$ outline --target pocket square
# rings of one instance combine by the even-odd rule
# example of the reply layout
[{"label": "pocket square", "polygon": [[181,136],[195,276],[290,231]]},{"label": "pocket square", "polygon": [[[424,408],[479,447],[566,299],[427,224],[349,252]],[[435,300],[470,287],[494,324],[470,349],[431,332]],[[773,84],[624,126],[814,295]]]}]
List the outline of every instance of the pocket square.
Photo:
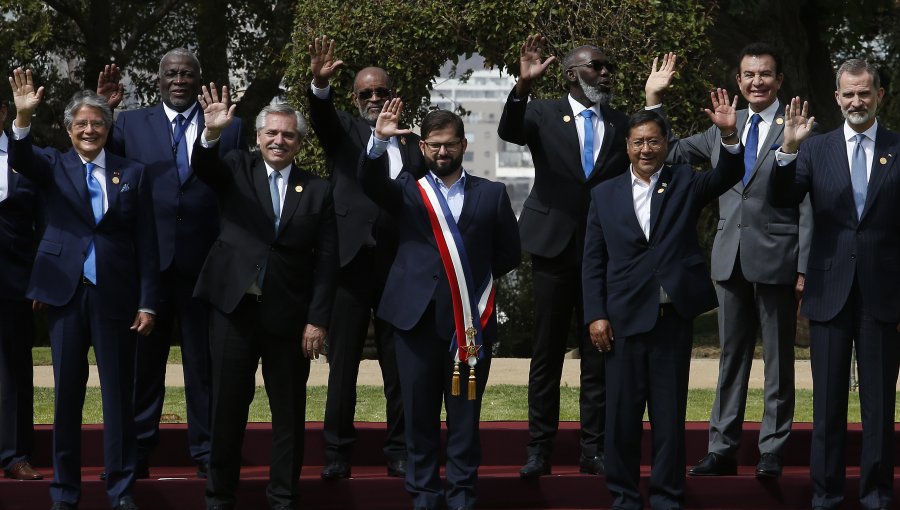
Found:
[{"label": "pocket square", "polygon": [[126,183],[123,184],[120,189],[120,193],[123,193],[131,190],[130,184],[126,182]]}]

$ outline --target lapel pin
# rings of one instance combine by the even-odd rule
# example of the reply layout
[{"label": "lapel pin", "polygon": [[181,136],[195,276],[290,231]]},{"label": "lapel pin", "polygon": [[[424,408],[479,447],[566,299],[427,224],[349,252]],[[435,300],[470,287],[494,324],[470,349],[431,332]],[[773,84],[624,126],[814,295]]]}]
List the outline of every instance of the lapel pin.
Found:
[{"label": "lapel pin", "polygon": [[664,187],[657,189],[657,194],[662,194],[665,190],[665,188]]},{"label": "lapel pin", "polygon": [[781,117],[779,117],[775,120],[776,124],[780,125],[784,124],[784,119]]},{"label": "lapel pin", "polygon": [[295,189],[295,192],[299,193],[303,191],[303,187],[301,185],[297,185],[294,189]]},{"label": "lapel pin", "polygon": [[116,185],[120,183],[120,171],[116,169],[113,173],[113,176],[111,180],[113,184],[117,184]]},{"label": "lapel pin", "polygon": [[667,182],[662,182],[661,184],[663,188],[666,188],[668,184]]},{"label": "lapel pin", "polygon": [[570,122],[571,121],[571,117],[568,115],[564,115],[563,117],[563,121],[566,123]]},{"label": "lapel pin", "polygon": [[887,163],[888,159],[885,157],[881,157],[879,161],[882,165],[888,164]]}]

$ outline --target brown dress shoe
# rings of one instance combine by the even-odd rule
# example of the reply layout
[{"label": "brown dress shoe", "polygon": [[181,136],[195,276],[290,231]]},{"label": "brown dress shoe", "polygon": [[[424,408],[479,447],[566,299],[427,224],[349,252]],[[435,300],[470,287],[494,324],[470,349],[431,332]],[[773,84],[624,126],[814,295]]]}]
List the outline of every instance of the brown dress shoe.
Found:
[{"label": "brown dress shoe", "polygon": [[12,466],[4,472],[6,478],[10,478],[18,480],[41,480],[45,477],[33,468],[28,461],[20,461]]}]

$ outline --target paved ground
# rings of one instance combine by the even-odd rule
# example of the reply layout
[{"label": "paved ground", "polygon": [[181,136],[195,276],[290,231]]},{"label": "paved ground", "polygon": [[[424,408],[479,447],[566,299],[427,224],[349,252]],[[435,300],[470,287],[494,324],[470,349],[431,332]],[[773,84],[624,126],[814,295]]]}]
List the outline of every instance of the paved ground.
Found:
[{"label": "paved ground", "polygon": [[[523,385],[527,384],[529,359],[505,358],[497,358],[492,361],[490,384],[508,384]],[[715,388],[718,374],[718,359],[693,359],[691,367],[690,388]],[[358,380],[359,385],[381,385],[380,369],[376,360],[364,360],[361,364]],[[562,377],[562,384],[570,386],[579,386],[579,359],[566,359]],[[327,386],[328,364],[323,361],[313,362],[308,385],[313,386]],[[811,389],[810,365],[808,361],[796,361],[796,388]],[[48,366],[34,367],[34,377],[35,387],[53,387],[52,367]],[[168,365],[166,386],[184,386],[181,365]],[[750,382],[751,388],[761,388],[763,383],[763,365],[761,360],[754,360],[751,371]],[[89,386],[100,386],[95,366],[90,366]],[[257,372],[257,381],[258,385],[263,385],[261,372]]]}]

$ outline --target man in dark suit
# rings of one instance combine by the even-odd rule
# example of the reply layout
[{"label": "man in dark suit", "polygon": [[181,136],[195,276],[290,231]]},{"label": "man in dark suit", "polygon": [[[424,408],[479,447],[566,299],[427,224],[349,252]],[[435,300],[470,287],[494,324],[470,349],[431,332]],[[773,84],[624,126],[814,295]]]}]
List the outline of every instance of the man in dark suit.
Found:
[{"label": "man in dark suit", "polygon": [[[387,146],[391,137],[408,133],[397,126],[403,102],[393,98],[380,113],[367,153],[361,160],[359,178],[365,192],[397,219],[400,239],[397,255],[389,274],[377,315],[394,327],[395,343],[405,413],[408,456],[406,486],[416,509],[471,509],[475,507],[477,474],[481,459],[479,436],[480,405],[490,369],[491,347],[496,339],[496,317],[493,313],[493,280],[514,269],[520,262],[520,243],[514,215],[504,185],[468,174],[461,167],[467,144],[462,119],[451,112],[436,110],[422,120],[420,148],[430,173],[419,179],[407,172],[394,179],[389,178]],[[447,417],[446,492],[439,477],[440,417],[442,401],[446,404]],[[468,391],[461,395],[460,386],[464,384]]]},{"label": "man in dark suit", "polygon": [[716,297],[697,237],[696,222],[702,208],[740,180],[742,173],[740,140],[735,131],[737,97],[730,106],[723,88],[712,94],[712,110],[706,110],[711,120],[728,136],[719,140],[722,149],[717,167],[711,172],[697,173],[688,165],[666,166],[667,129],[665,120],[656,112],[643,110],[630,117],[627,142],[632,171],[597,186],[592,192],[583,263],[583,299],[592,342],[598,351],[605,353],[607,378],[606,481],[616,509],[643,509],[639,487],[643,409],[648,408],[653,438],[652,470],[650,480],[650,503],[653,509],[683,508],[685,477],[684,429],[694,317],[716,307]]},{"label": "man in dark suit", "polygon": [[53,439],[54,478],[50,490],[54,510],[76,509],[80,495],[81,418],[88,372],[87,348],[94,347],[100,379],[104,427],[104,460],[108,497],[112,507],[122,510],[137,509],[131,495],[135,476],[136,452],[133,405],[135,333],[145,336],[153,329],[158,285],[158,253],[149,178],[143,165],[112,154],[104,149],[113,119],[105,99],[90,90],[76,93],[65,109],[64,122],[74,148],[64,153],[51,149],[34,149],[30,134],[32,114],[43,98],[43,87],[35,88],[30,70],[16,69],[11,80],[17,110],[9,162],[40,188],[46,210],[46,227],[38,248],[26,297],[46,305],[56,388]]},{"label": "man in dark suit", "polygon": [[[326,460],[322,473],[324,479],[348,478],[351,474],[350,459],[356,436],[354,421],[356,402],[356,385],[360,360],[370,321],[374,323],[375,341],[384,384],[387,430],[383,446],[389,476],[404,476],[407,453],[404,438],[402,399],[390,324],[372,314],[378,305],[390,267],[397,250],[396,225],[388,212],[380,208],[363,193],[356,176],[359,159],[372,132],[376,120],[385,102],[393,97],[391,80],[383,69],[371,67],[359,71],[354,82],[353,99],[359,110],[359,117],[335,110],[329,79],[343,62],[334,58],[334,41],[321,36],[309,48],[313,80],[308,91],[311,125],[325,151],[327,167],[333,187],[338,229],[341,267],[334,305],[340,313],[334,315],[329,331],[327,358],[330,367],[324,425]],[[395,178],[403,171],[411,171],[419,178],[425,171],[417,135],[409,133],[392,138],[388,149],[391,178]]]},{"label": "man in dark suit", "polygon": [[[160,301],[156,326],[152,335],[137,342],[135,389],[135,423],[138,441],[138,478],[149,477],[148,458],[159,442],[159,425],[165,394],[165,374],[170,345],[174,338],[180,338],[184,376],[188,432],[188,449],[198,468],[198,476],[205,478],[209,454],[210,387],[208,306],[191,295],[202,264],[218,232],[219,217],[214,192],[190,171],[190,158],[194,143],[204,128],[204,118],[197,102],[201,81],[201,68],[198,60],[190,51],[180,48],[169,51],[161,59],[159,69],[160,105],[119,113],[109,144],[110,151],[144,164],[151,178],[160,257]],[[220,156],[236,148],[246,149],[241,120],[237,119],[223,133],[218,145]],[[100,75],[97,91],[111,96],[118,88],[118,71],[113,64]]]},{"label": "man in dark suit", "polygon": [[4,98],[0,98],[0,265],[3,269],[0,273],[0,464],[6,477],[21,480],[38,480],[44,477],[30,465],[34,437],[33,422],[33,371],[32,348],[35,335],[31,303],[25,296],[37,244],[35,225],[39,209],[37,192],[33,184],[8,165],[9,136],[2,129],[6,124],[8,106]]},{"label": "man in dark suit", "polygon": [[900,135],[877,124],[876,113],[884,94],[877,70],[864,60],[852,59],[843,63],[837,71],[835,98],[847,122],[829,133],[807,139],[814,123],[797,97],[786,111],[784,137],[774,181],[774,200],[776,205],[796,204],[809,192],[815,221],[801,311],[810,320],[811,360],[813,383],[813,430],[810,464],[814,508],[832,509],[841,507],[844,494],[847,407],[851,352],[855,348],[859,381],[859,396],[863,429],[860,464],[859,497],[863,509],[892,508],[894,469],[894,419],[900,340],[900,239],[896,224],[900,213],[900,179],[896,161],[900,145]]},{"label": "man in dark suit", "polygon": [[202,105],[207,126],[194,148],[193,169],[217,194],[221,212],[220,233],[203,265],[194,294],[211,304],[212,389],[213,393],[211,453],[206,494],[207,508],[219,510],[233,509],[240,470],[241,442],[255,388],[255,376],[260,358],[273,421],[273,452],[267,496],[270,509],[293,509],[297,503],[299,475],[303,460],[307,378],[309,374],[309,358],[317,357],[323,343],[331,309],[337,272],[337,238],[330,184],[292,163],[307,130],[301,114],[286,104],[266,106],[256,118],[259,155],[234,150],[221,159],[214,145],[233,120],[234,106],[228,106],[228,87],[223,87],[221,101],[214,86],[203,89]]},{"label": "man in dark suit", "polygon": [[[738,135],[746,147],[744,179],[719,197],[719,222],[713,246],[711,275],[716,284],[721,355],[716,397],[711,413],[708,454],[688,472],[695,476],[737,474],[736,454],[740,445],[750,371],[757,335],[761,335],[765,373],[764,406],[758,442],[760,457],[756,470],[757,477],[778,477],[782,470],[782,451],[790,433],[794,411],[794,345],[796,329],[797,293],[802,290],[812,226],[809,201],[783,208],[773,206],[769,200],[776,150],[782,142],[784,108],[776,96],[783,81],[780,56],[774,48],[764,43],[753,43],[741,50],[736,81],[749,108],[737,111]],[[717,165],[719,156],[721,132],[716,125],[703,132],[680,140],[671,137],[667,162]],[[670,86],[675,70],[675,54],[665,55],[658,71],[655,62],[645,88],[647,108],[659,108],[663,91]]]},{"label": "man in dark suit", "polygon": [[[498,129],[499,136],[506,141],[529,147],[534,161],[535,181],[519,219],[524,251],[531,253],[535,309],[535,325],[528,388],[530,442],[527,447],[528,459],[520,473],[523,478],[531,478],[551,473],[549,458],[559,421],[559,387],[567,339],[574,310],[579,326],[583,319],[580,285],[585,220],[590,202],[590,190],[599,183],[624,172],[628,164],[625,146],[626,116],[608,106],[615,67],[598,47],[581,46],[570,51],[563,60],[563,73],[569,93],[559,100],[527,100],[533,81],[541,77],[555,57],[540,61],[546,39],[536,35],[528,38],[521,48],[519,80],[507,100]],[[590,346],[586,329],[580,328],[578,338],[581,359],[580,398],[581,444],[580,471],[600,475],[603,471],[603,431],[605,411],[604,357]]]}]

